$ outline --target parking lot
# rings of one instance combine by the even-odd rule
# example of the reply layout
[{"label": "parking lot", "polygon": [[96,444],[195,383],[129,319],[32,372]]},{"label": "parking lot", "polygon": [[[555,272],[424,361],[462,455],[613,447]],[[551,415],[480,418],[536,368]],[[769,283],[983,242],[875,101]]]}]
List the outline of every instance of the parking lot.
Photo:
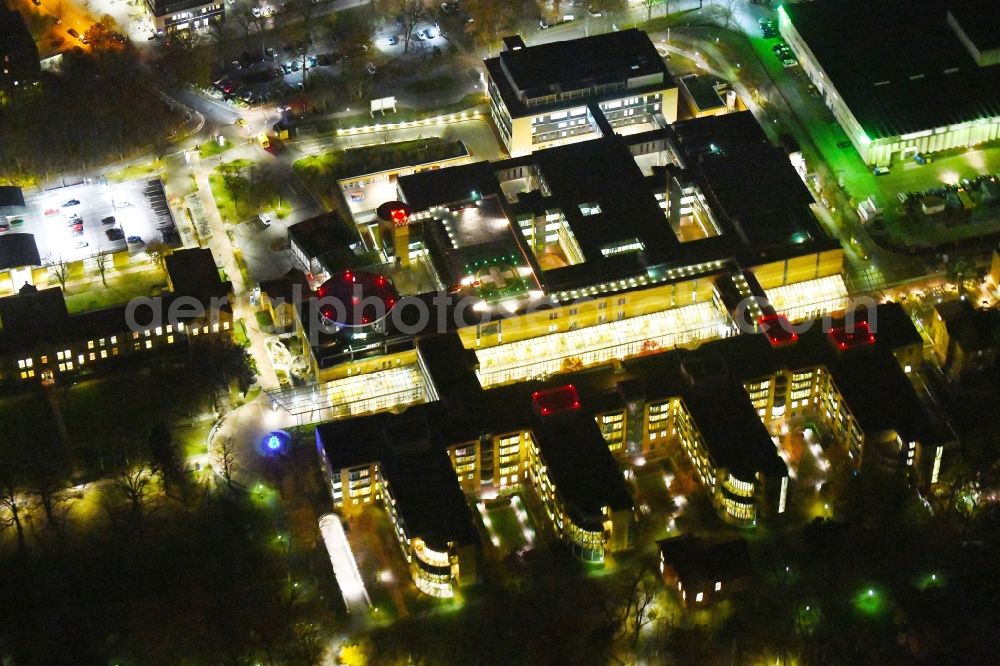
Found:
[{"label": "parking lot", "polygon": [[127,247],[133,252],[142,251],[148,241],[162,241],[175,246],[180,244],[160,180],[153,179],[116,183],[85,184],[47,191],[27,198],[23,223],[11,227],[10,232],[33,233],[42,261],[60,258],[67,261],[84,259],[102,251],[118,251]]}]

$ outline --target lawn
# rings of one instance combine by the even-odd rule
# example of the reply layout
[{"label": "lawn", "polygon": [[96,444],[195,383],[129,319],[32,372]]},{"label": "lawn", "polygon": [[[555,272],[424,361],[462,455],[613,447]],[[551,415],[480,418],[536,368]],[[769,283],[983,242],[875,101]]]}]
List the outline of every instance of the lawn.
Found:
[{"label": "lawn", "polygon": [[146,178],[159,172],[163,165],[162,160],[157,160],[147,163],[129,166],[117,171],[111,172],[105,175],[106,179],[113,182],[124,182],[139,179]]},{"label": "lawn", "polygon": [[280,219],[291,213],[291,208],[287,199],[282,200],[279,190],[279,184],[260,175],[251,161],[243,159],[224,163],[215,169],[209,177],[211,189],[223,220],[232,223],[237,223],[265,211],[271,212]]},{"label": "lawn", "polygon": [[406,92],[413,94],[423,94],[448,90],[457,86],[457,80],[453,77],[449,75],[441,75],[425,79],[408,82],[403,87]]},{"label": "lawn", "polygon": [[70,289],[66,294],[65,300],[70,314],[109,307],[126,303],[136,297],[153,295],[167,288],[167,277],[165,271],[158,267],[150,267],[148,270],[108,276],[106,287],[99,282],[94,286],[84,290]]},{"label": "lawn", "polygon": [[218,142],[214,140],[205,142],[199,145],[199,154],[202,159],[206,159],[215,156],[219,155],[229,150],[233,145],[230,141],[224,139],[223,144],[220,146]]},{"label": "lawn", "polygon": [[336,151],[303,158],[293,163],[294,170],[310,189],[322,198],[334,197],[338,186],[336,181],[351,176],[413,166],[430,162],[459,157],[468,153],[463,143],[456,141],[446,141],[437,136],[428,138],[385,144],[378,144],[341,151]]}]

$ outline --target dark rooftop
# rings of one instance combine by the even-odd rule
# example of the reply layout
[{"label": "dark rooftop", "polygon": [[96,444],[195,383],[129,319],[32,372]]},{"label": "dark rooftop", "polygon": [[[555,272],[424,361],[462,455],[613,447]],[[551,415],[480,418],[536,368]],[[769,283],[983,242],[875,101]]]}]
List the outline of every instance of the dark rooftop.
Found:
[{"label": "dark rooftop", "polygon": [[592,85],[660,74],[665,82],[672,81],[662,59],[645,33],[635,29],[629,29],[569,40],[556,41],[521,49],[502,51],[498,57],[515,87],[529,96],[576,89]]},{"label": "dark rooftop", "polygon": [[935,305],[936,312],[943,319],[949,335],[966,353],[995,348],[1000,344],[1000,309],[977,309],[967,300],[957,299]]},{"label": "dark rooftop", "polygon": [[694,587],[706,584],[711,585],[715,582],[730,581],[752,575],[752,566],[746,541],[740,538],[723,541],[714,541],[686,534],[679,537],[664,540],[657,542],[664,561],[672,567],[685,587]]},{"label": "dark rooftop", "polygon": [[726,226],[726,232],[737,236],[745,243],[756,248],[791,245],[827,239],[809,208],[814,199],[782,149],[772,144],[750,111],[678,122],[670,129],[681,152],[685,177],[694,181],[706,197],[719,222]]},{"label": "dark rooftop", "polygon": [[699,110],[703,111],[725,107],[725,102],[719,93],[716,87],[721,81],[714,77],[707,75],[690,74],[680,78],[680,84],[688,93]]},{"label": "dark rooftop", "polygon": [[318,258],[330,252],[342,251],[360,240],[356,227],[345,222],[339,214],[334,212],[328,212],[321,215],[299,222],[288,227],[288,232],[292,241],[310,258]]},{"label": "dark rooftop", "polygon": [[223,281],[211,250],[207,248],[191,248],[176,251],[166,256],[165,263],[173,293],[179,296],[190,296],[204,300],[210,298],[223,298],[232,292],[231,283]]},{"label": "dark rooftop", "polygon": [[602,529],[604,507],[614,510],[628,510],[633,504],[620,470],[593,416],[586,411],[573,409],[538,418],[533,428],[534,435],[549,475],[573,522],[582,527],[597,531]]},{"label": "dark rooftop", "polygon": [[14,233],[8,232],[0,235],[0,270],[5,270],[30,266],[41,266],[41,260],[33,234],[27,233]]},{"label": "dark rooftop", "polygon": [[527,106],[527,100],[574,90],[589,89],[606,84],[634,82],[626,87],[615,86],[611,91],[602,91],[588,97],[591,101],[626,96],[628,91],[656,90],[674,87],[673,79],[648,36],[635,28],[570,40],[556,41],[524,48],[503,50],[497,57],[485,60],[484,64],[512,116],[516,117],[561,107],[578,106],[583,98],[576,97],[545,104]]},{"label": "dark rooftop", "polygon": [[1000,32],[997,28],[1000,24],[1000,4],[994,0],[953,0],[948,3],[948,12],[954,19],[962,31],[980,52],[1000,48]]},{"label": "dark rooftop", "polygon": [[25,202],[21,188],[14,186],[0,186],[0,207],[25,207]]},{"label": "dark rooftop", "polygon": [[997,3],[987,0],[980,11],[964,7],[961,0],[827,0],[783,5],[783,9],[818,61],[870,139],[891,137],[1000,115],[1000,67],[979,67],[947,22],[947,12],[951,6],[959,12],[962,29],[995,34]]},{"label": "dark rooftop", "polygon": [[683,401],[710,451],[714,465],[729,470],[738,480],[752,482],[759,474],[770,478],[787,476],[788,471],[742,383],[728,382],[704,389],[696,388],[683,394]]},{"label": "dark rooftop", "polygon": [[323,424],[316,428],[317,442],[323,449],[332,468],[336,470],[377,462],[395,500],[397,509],[406,527],[408,537],[421,537],[433,550],[446,551],[448,543],[470,544],[479,542],[472,515],[447,453],[447,446],[476,438],[475,432],[461,430],[464,419],[453,411],[447,411],[441,403],[431,403],[411,408],[401,415],[385,413]]}]

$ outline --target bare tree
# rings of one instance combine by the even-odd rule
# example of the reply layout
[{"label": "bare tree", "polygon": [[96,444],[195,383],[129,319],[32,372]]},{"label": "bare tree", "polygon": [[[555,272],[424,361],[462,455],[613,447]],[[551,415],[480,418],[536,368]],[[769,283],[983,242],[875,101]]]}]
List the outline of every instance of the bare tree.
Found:
[{"label": "bare tree", "polygon": [[233,476],[238,464],[236,456],[236,443],[231,437],[222,437],[217,442],[214,458],[213,462],[225,480],[230,489],[233,485]]},{"label": "bare tree", "polygon": [[718,15],[724,23],[724,27],[728,29],[732,27],[735,16],[735,13],[738,0],[714,0],[714,2]]},{"label": "bare tree", "polygon": [[424,11],[424,5],[422,0],[382,0],[381,5],[383,12],[392,16],[399,16],[402,22],[402,37],[404,44],[404,53],[409,51],[412,35]]},{"label": "bare tree", "polygon": [[97,270],[101,278],[103,286],[107,287],[106,277],[106,273],[109,267],[109,263],[114,255],[109,250],[99,249],[98,253],[94,257]]},{"label": "bare tree", "polygon": [[50,256],[45,263],[48,268],[51,276],[57,280],[64,292],[66,290],[66,286],[69,276],[69,263],[60,255],[54,258]]},{"label": "bare tree", "polygon": [[12,466],[3,465],[7,469],[0,469],[0,506],[6,509],[7,517],[0,517],[0,524],[6,527],[14,527],[18,550],[21,554],[26,554],[26,542],[22,515],[25,508],[24,496],[22,492],[22,480],[18,471]]}]

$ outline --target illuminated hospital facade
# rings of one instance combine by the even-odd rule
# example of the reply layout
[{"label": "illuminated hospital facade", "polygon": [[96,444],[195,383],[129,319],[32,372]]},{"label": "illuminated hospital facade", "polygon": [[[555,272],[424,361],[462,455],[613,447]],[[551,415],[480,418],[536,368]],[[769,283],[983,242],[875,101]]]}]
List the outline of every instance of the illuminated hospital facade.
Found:
[{"label": "illuminated hospital facade", "polygon": [[[632,545],[636,518],[629,478],[633,467],[671,455],[687,458],[722,519],[741,528],[784,519],[794,495],[795,475],[780,444],[780,435],[809,421],[824,424],[854,468],[877,464],[925,486],[936,478],[952,435],[928,413],[911,371],[921,362],[921,339],[903,310],[891,304],[863,308],[857,323],[843,318],[848,306],[841,247],[819,227],[813,212],[814,201],[783,150],[771,144],[751,114],[743,112],[695,119],[621,136],[609,128],[600,136],[493,162],[466,164],[402,176],[378,220],[356,220],[359,255],[380,257],[378,265],[350,265],[325,280],[384,279],[395,307],[378,319],[362,319],[334,334],[315,336],[306,305],[290,306],[281,299],[288,286],[279,280],[262,286],[265,301],[307,345],[316,382],[275,393],[272,398],[302,423],[318,423],[316,442],[332,503],[340,511],[377,504],[387,512],[418,589],[436,596],[450,596],[477,579],[483,541],[473,507],[496,495],[527,494],[548,530],[585,561],[599,563]],[[417,275],[430,276],[432,290],[414,290]]]}]

